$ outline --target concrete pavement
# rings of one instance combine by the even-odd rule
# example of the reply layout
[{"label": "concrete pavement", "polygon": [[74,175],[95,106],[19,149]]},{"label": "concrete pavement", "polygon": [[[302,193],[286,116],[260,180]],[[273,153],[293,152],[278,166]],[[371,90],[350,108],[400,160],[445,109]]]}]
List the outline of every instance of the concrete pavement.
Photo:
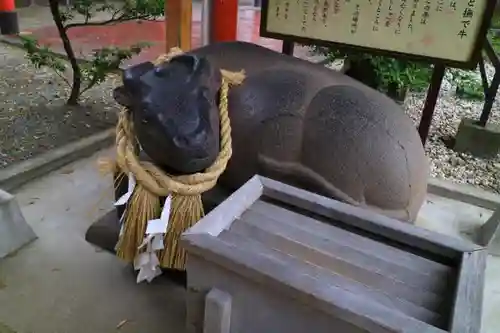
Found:
[{"label": "concrete pavement", "polygon": [[[0,332],[4,333],[3,325],[9,327],[16,333],[105,333],[117,331],[135,333],[184,332],[184,290],[162,279],[155,280],[151,285],[145,284],[137,285],[129,267],[110,254],[96,249],[84,240],[85,231],[91,223],[110,209],[113,203],[110,177],[101,177],[96,166],[97,157],[112,154],[108,150],[74,163],[20,189],[16,195],[26,220],[40,238],[8,258],[0,261]],[[417,223],[424,227],[459,237],[471,238],[471,232],[491,215],[492,211],[436,196],[430,195],[421,211]],[[486,278],[483,333],[500,333],[500,257],[489,257]]]},{"label": "concrete pavement", "polygon": [[96,167],[97,155],[75,163],[21,189],[16,196],[26,219],[40,238],[14,255],[0,262],[0,329],[2,323],[18,333],[102,333],[113,332],[119,324],[125,322],[118,331],[132,333],[183,332],[184,318],[184,289],[157,278],[151,285],[143,284],[137,285],[129,267],[110,254],[96,249],[84,240],[84,234],[90,224],[112,207],[111,179],[100,176]]}]

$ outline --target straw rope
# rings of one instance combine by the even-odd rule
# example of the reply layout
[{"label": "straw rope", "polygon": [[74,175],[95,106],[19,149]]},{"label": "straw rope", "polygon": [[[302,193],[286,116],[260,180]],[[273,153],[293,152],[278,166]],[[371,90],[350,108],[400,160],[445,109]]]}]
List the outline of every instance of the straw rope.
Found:
[{"label": "straw rope", "polygon": [[[220,120],[220,151],[214,163],[204,171],[188,175],[173,176],[166,173],[151,162],[141,161],[138,156],[137,143],[130,114],[127,110],[120,111],[116,132],[116,160],[104,163],[104,167],[109,171],[115,171],[127,175],[132,174],[136,181],[137,185],[125,211],[124,226],[123,232],[117,245],[117,255],[128,261],[133,261],[136,255],[140,252],[138,248],[143,239],[146,225],[149,219],[157,218],[160,212],[159,205],[159,197],[172,196],[172,208],[165,240],[165,249],[161,255],[161,267],[183,269],[185,262],[185,254],[177,245],[182,232],[196,223],[204,214],[201,198],[202,193],[214,187],[219,177],[224,171],[232,155],[231,129],[228,108],[228,95],[230,86],[241,84],[245,77],[244,72],[232,72],[221,69],[222,81],[219,104]],[[169,53],[158,58],[155,64],[159,64],[183,53],[180,49],[174,48]]]}]

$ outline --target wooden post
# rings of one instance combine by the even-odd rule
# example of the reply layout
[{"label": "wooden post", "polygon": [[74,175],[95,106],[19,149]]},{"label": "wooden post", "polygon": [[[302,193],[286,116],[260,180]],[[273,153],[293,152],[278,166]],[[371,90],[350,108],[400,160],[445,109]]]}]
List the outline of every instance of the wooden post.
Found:
[{"label": "wooden post", "polygon": [[205,301],[205,309],[204,316],[203,333],[230,333],[231,305],[232,301],[231,296],[227,293],[218,289],[214,288],[207,294]]},{"label": "wooden post", "polygon": [[435,64],[434,67],[433,72],[427,94],[426,100],[423,109],[420,123],[418,128],[419,134],[421,138],[422,143],[424,147],[428,136],[434,112],[435,107],[445,72],[445,66],[442,64]]},{"label": "wooden post", "polygon": [[191,48],[191,39],[192,35],[191,31],[192,19],[192,5],[191,0],[169,0],[165,2],[166,37],[166,52],[169,52],[172,47],[179,47],[184,51],[189,51]]},{"label": "wooden post", "polygon": [[294,49],[295,43],[291,41],[283,40],[282,51],[282,53],[288,55],[293,56],[294,52]]},{"label": "wooden post", "polygon": [[0,0],[0,11],[5,12],[11,12],[15,11],[15,1],[13,0]]}]

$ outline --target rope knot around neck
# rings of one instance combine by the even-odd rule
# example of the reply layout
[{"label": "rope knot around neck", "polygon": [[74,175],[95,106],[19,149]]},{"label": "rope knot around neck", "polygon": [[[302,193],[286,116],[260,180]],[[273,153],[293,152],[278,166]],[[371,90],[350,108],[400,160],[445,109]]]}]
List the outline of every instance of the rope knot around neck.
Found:
[{"label": "rope knot around neck", "polygon": [[[132,195],[128,201],[122,221],[122,229],[117,247],[117,256],[131,263],[143,250],[142,245],[148,222],[154,219],[158,219],[161,213],[161,198],[171,197],[171,209],[164,242],[164,248],[160,253],[160,266],[167,268],[184,269],[185,261],[185,253],[178,245],[179,238],[184,231],[196,223],[204,214],[201,198],[201,194],[211,189],[215,186],[220,175],[224,172],[232,154],[231,128],[228,110],[228,95],[230,86],[241,84],[245,77],[244,71],[234,72],[221,69],[222,80],[221,85],[219,106],[220,128],[220,151],[214,163],[204,171],[187,175],[170,175],[151,162],[140,160],[137,142],[130,114],[126,109],[120,111],[116,128],[116,161],[101,161],[101,170],[106,171],[113,171],[120,176],[116,177],[119,181],[123,176],[134,177],[135,185]],[[169,53],[159,57],[153,64],[157,65],[167,62],[184,52],[178,48],[172,48]]]}]

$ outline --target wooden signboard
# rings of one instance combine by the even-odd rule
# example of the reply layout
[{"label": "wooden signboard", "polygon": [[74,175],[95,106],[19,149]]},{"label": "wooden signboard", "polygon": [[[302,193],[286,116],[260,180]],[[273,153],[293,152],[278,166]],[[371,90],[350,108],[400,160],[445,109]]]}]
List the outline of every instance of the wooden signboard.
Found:
[{"label": "wooden signboard", "polygon": [[261,27],[261,35],[265,37],[295,41],[307,44],[319,44],[353,48],[361,51],[389,53],[393,57],[403,56],[459,68],[474,68],[478,61],[496,1],[492,0],[263,0]]}]

